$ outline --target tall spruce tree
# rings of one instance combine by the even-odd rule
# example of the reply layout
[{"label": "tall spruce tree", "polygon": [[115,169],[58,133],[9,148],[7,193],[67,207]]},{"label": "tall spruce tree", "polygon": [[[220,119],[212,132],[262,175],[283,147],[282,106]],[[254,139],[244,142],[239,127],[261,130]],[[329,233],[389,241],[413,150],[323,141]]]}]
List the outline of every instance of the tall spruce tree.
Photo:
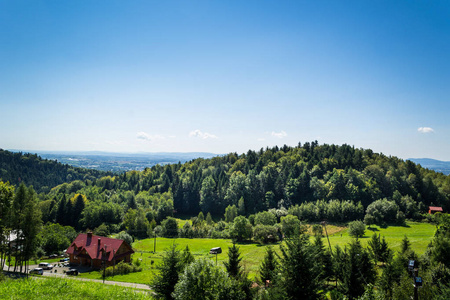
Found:
[{"label": "tall spruce tree", "polygon": [[9,227],[11,214],[10,213],[12,202],[14,195],[14,187],[7,183],[0,181],[0,264],[2,268],[4,267],[9,248],[7,242],[9,238],[10,231]]},{"label": "tall spruce tree", "polygon": [[359,239],[353,239],[348,248],[346,247],[344,252],[342,253],[341,262],[342,262],[340,276],[341,283],[344,293],[351,299],[355,299],[363,294],[367,285],[374,283],[376,276],[374,265],[367,250],[361,246]]},{"label": "tall spruce tree", "polygon": [[308,235],[303,234],[299,237],[285,241],[286,244],[280,246],[281,255],[280,256],[280,267],[282,279],[281,284],[287,295],[288,299],[318,299],[320,295],[318,293],[321,288],[323,283],[322,276],[323,269],[322,265],[317,263],[318,255],[314,245],[310,243]]},{"label": "tall spruce tree", "polygon": [[231,277],[235,278],[239,278],[239,277],[242,273],[242,268],[240,264],[240,263],[242,259],[240,256],[239,247],[236,247],[236,244],[233,244],[233,246],[228,248],[228,261],[224,262],[224,263],[226,270]]},{"label": "tall spruce tree", "polygon": [[151,283],[151,286],[155,292],[157,298],[166,299],[172,299],[172,294],[175,286],[179,279],[179,275],[182,270],[182,265],[180,262],[180,253],[177,249],[174,243],[169,249],[167,249],[163,255],[161,264],[157,266],[158,272],[153,279]]},{"label": "tall spruce tree", "polygon": [[266,253],[264,259],[260,265],[259,276],[262,283],[265,284],[269,282],[272,283],[274,280],[276,276],[278,267],[278,261],[277,261],[275,252],[272,247],[271,248],[270,246],[266,248]]}]

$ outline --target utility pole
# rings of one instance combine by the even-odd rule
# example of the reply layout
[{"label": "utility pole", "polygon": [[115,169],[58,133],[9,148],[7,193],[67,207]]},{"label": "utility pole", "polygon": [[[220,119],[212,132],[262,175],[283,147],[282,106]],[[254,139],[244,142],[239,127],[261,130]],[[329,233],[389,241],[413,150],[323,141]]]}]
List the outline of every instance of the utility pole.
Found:
[{"label": "utility pole", "polygon": [[113,249],[113,276],[114,278],[115,266],[115,249]]},{"label": "utility pole", "polygon": [[156,251],[156,231],[154,231],[154,250],[153,252],[155,255]]},{"label": "utility pole", "polygon": [[[322,221],[321,223],[325,229],[326,234],[330,250],[330,255],[332,256],[333,254],[331,245],[327,231],[326,225],[326,221]],[[338,279],[336,274],[336,289],[337,287],[338,283]]]},{"label": "utility pole", "polygon": [[418,294],[418,287],[421,287],[423,283],[422,280],[422,278],[418,276],[418,265],[416,261],[412,260],[410,260],[408,264],[408,270],[410,271],[413,278],[414,284],[413,282],[414,292],[413,300],[417,300],[419,299]]},{"label": "utility pole", "polygon": [[418,300],[419,299],[418,296],[418,285],[416,281],[416,278],[420,278],[418,276],[418,270],[416,267],[414,270],[414,300]]}]

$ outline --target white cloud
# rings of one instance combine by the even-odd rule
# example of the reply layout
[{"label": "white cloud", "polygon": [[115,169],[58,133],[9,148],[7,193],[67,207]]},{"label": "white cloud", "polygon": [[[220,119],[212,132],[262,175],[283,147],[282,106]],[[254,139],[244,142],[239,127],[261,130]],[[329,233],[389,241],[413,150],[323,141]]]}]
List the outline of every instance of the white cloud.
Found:
[{"label": "white cloud", "polygon": [[137,139],[147,141],[158,140],[165,139],[164,136],[158,135],[154,135],[152,136],[144,132],[138,132],[137,135]]},{"label": "white cloud", "polygon": [[277,132],[272,131],[271,135],[275,137],[280,138],[280,139],[286,137],[287,135],[287,133],[285,131]]},{"label": "white cloud", "polygon": [[209,133],[203,132],[197,129],[198,130],[191,131],[189,134],[190,137],[197,137],[202,139],[206,139],[210,138],[217,139],[218,137],[214,135]]},{"label": "white cloud", "polygon": [[258,138],[257,141],[265,141],[267,139],[263,138]]},{"label": "white cloud", "polygon": [[430,127],[419,127],[418,130],[418,132],[423,133],[433,133],[434,131],[434,129]]},{"label": "white cloud", "polygon": [[150,137],[147,133],[143,132],[138,132],[137,135],[137,139],[150,141],[151,139]]}]

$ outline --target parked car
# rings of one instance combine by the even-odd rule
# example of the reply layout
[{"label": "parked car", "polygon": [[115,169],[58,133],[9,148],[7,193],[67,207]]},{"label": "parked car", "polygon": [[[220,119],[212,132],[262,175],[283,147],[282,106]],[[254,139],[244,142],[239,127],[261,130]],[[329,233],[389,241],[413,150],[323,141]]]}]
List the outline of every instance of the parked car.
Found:
[{"label": "parked car", "polygon": [[78,270],[74,269],[68,269],[70,270],[66,271],[66,275],[72,275],[77,276],[78,274]]},{"label": "parked car", "polygon": [[29,274],[31,274],[43,275],[43,269],[41,268],[35,268],[31,270],[30,269]]},{"label": "parked car", "polygon": [[56,254],[53,254],[49,255],[49,258],[56,258],[59,256]]},{"label": "parked car", "polygon": [[60,262],[68,262],[69,260],[69,258],[64,258],[60,259]]},{"label": "parked car", "polygon": [[43,263],[39,263],[39,267],[45,270],[51,270],[53,268],[53,264],[52,266],[51,264],[46,262],[41,262]]}]

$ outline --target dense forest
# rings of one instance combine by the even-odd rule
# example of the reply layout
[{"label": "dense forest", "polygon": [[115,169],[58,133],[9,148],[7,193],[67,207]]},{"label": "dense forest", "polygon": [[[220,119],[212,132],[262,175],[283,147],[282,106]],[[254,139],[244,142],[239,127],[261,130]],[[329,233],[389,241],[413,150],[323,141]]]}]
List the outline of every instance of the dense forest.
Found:
[{"label": "dense forest", "polygon": [[54,160],[43,159],[36,154],[11,152],[6,150],[0,149],[0,179],[5,182],[9,182],[14,185],[18,186],[22,182],[28,185],[32,185],[38,193],[48,193],[51,188],[63,183],[75,180],[93,180],[100,177],[113,174],[99,171],[73,167],[66,164],[61,164]]},{"label": "dense forest", "polygon": [[[197,215],[199,211],[221,217],[228,206],[236,206],[239,215],[248,216],[264,210],[275,209],[295,210],[300,218],[302,210],[314,210],[315,217],[308,216],[309,221],[334,217],[326,215],[327,207],[332,204],[342,210],[342,206],[359,207],[361,214],[375,201],[396,205],[405,218],[413,218],[426,211],[429,205],[442,206],[446,212],[450,209],[450,177],[421,167],[412,162],[345,145],[339,146],[306,142],[295,147],[288,146],[268,148],[239,155],[234,153],[209,159],[196,159],[183,164],[158,165],[140,172],[132,171],[113,176],[105,176],[98,179],[78,180],[56,186],[47,194],[39,196],[44,220],[73,226],[79,229],[94,228],[102,224],[121,224],[130,208],[146,216],[149,222],[155,220],[158,224],[169,215]],[[360,218],[365,216],[355,215]]]}]

